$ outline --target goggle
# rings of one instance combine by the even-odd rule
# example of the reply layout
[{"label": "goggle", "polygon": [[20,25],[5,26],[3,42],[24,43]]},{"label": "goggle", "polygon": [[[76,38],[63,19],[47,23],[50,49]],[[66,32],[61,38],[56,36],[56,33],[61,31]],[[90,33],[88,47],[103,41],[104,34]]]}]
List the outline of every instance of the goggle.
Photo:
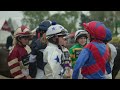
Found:
[{"label": "goggle", "polygon": [[29,39],[31,37],[29,36],[20,36],[20,38]]}]

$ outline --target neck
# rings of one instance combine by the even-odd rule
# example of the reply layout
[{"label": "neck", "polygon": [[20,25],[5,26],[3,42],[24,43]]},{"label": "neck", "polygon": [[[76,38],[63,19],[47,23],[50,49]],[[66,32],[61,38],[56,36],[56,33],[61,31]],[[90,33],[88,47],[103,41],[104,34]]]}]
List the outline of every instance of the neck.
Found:
[{"label": "neck", "polygon": [[16,43],[20,46],[25,47],[27,45],[24,45],[20,42]]}]

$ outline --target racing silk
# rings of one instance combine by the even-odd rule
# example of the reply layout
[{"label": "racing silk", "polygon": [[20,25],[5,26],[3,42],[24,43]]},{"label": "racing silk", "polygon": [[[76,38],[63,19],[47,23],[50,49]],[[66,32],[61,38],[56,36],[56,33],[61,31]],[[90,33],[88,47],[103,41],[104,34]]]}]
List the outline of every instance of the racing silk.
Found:
[{"label": "racing silk", "polygon": [[88,79],[105,79],[105,72],[106,70],[109,74],[111,71],[110,64],[108,62],[109,53],[108,49],[105,44],[99,41],[95,40],[86,45],[84,49],[81,52],[76,62],[76,65],[75,65],[72,78],[75,79],[79,78],[78,77],[80,67],[81,69],[82,67],[82,72],[81,72],[83,76],[84,77]]},{"label": "racing silk", "polygon": [[16,79],[26,79],[26,76],[30,75],[29,74],[28,66],[29,64],[29,54],[31,51],[30,47],[26,45],[26,47],[21,46],[17,44],[17,45],[13,47],[9,54],[8,59],[8,65],[10,68],[10,72],[12,77]]},{"label": "racing silk", "polygon": [[68,79],[72,78],[72,63],[71,65],[72,62],[71,61],[70,54],[68,49],[64,47],[62,47],[63,54],[62,57],[62,64],[64,71],[63,77],[64,79]]},{"label": "racing silk", "polygon": [[61,63],[62,54],[63,54],[61,50],[59,49],[57,45],[50,43],[49,42],[43,53],[43,59],[46,64],[44,67],[45,77],[47,79],[62,79],[63,78],[62,75],[63,71],[63,67],[61,65],[62,61]]},{"label": "racing silk", "polygon": [[72,68],[73,68],[79,55],[79,54],[81,51],[83,47],[83,46],[79,44],[76,44],[69,49],[70,55],[72,62]]}]

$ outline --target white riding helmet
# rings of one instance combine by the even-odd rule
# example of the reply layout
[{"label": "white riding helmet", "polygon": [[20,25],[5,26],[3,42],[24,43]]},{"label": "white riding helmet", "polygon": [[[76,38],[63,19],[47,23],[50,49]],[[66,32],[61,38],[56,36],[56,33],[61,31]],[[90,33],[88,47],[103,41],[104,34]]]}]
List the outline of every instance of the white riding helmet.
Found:
[{"label": "white riding helmet", "polygon": [[46,38],[48,39],[56,35],[59,36],[64,36],[68,35],[68,31],[61,25],[58,24],[54,25],[53,25],[49,27],[46,33]]},{"label": "white riding helmet", "polygon": [[84,30],[77,30],[75,33],[75,40],[76,42],[77,38],[84,35],[84,36],[88,37],[88,32]]}]

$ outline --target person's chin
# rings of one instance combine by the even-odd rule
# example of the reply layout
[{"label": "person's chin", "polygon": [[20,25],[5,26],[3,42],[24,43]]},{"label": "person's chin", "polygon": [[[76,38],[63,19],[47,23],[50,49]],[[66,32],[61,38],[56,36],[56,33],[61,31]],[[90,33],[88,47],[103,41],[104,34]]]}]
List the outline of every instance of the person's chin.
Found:
[{"label": "person's chin", "polygon": [[83,46],[86,44],[84,43],[85,44],[80,44]]}]

